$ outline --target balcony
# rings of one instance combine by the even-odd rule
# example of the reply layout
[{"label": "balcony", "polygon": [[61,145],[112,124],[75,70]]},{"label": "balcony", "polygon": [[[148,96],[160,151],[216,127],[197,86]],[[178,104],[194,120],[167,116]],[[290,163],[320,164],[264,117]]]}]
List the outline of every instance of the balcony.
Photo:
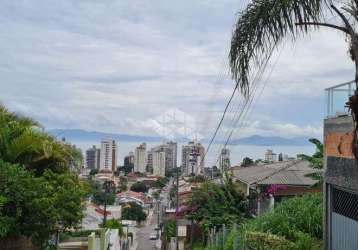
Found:
[{"label": "balcony", "polygon": [[326,99],[326,118],[330,118],[347,115],[349,114],[348,109],[345,105],[349,98],[349,97],[353,95],[356,88],[356,85],[354,80],[352,81],[341,84],[325,89]]}]

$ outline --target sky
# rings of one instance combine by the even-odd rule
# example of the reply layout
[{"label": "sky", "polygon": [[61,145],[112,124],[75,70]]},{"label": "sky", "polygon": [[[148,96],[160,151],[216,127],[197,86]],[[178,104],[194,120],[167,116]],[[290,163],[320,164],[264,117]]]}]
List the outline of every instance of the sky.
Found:
[{"label": "sky", "polygon": [[[247,1],[235,0],[187,0],[175,1],[159,0],[153,1],[141,0],[30,0],[9,1],[0,0],[0,101],[11,110],[38,119],[47,129],[60,128],[74,128],[96,131],[138,135],[168,135],[179,134],[191,137],[207,138],[212,135],[234,86],[228,71],[228,53],[232,31],[239,12]],[[333,85],[352,80],[354,76],[354,66],[348,57],[345,37],[335,31],[321,30],[299,39],[295,44],[286,39],[276,50],[263,78],[265,89],[258,97],[246,119],[238,127],[231,123],[241,97],[238,93],[218,135],[219,139],[225,137],[232,127],[236,127],[233,138],[237,138],[252,135],[294,137],[298,136],[321,137],[325,106],[324,89]]]}]

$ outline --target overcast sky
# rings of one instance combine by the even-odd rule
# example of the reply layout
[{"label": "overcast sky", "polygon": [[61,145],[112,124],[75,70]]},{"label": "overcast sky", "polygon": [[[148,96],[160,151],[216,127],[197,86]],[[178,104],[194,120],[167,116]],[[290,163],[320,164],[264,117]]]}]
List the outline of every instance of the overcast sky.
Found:
[{"label": "overcast sky", "polygon": [[[142,0],[80,0],[32,0],[12,1],[0,0],[0,101],[10,109],[36,118],[47,128],[71,128],[143,135],[152,135],[164,132],[163,125],[167,128],[166,132],[184,133],[206,137],[212,134],[234,85],[228,76],[227,59],[230,37],[237,13],[243,5],[242,0],[184,0],[178,1],[158,0],[154,1]],[[354,79],[353,63],[348,59],[347,48],[344,36],[333,31],[320,31],[300,40],[294,45],[289,41],[281,45],[268,68],[271,73],[264,91],[243,127],[236,130],[234,138],[255,134],[291,137],[298,136],[312,136],[321,137],[324,114],[324,88]],[[236,108],[232,108],[220,135],[224,135]]]}]

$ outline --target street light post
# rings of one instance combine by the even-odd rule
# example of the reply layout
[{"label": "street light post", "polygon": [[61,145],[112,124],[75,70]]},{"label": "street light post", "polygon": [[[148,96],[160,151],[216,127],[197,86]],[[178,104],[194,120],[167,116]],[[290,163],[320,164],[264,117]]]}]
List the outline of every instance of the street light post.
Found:
[{"label": "street light post", "polygon": [[177,174],[176,179],[177,184],[176,197],[176,250],[179,250],[179,241],[178,243],[179,235],[178,237],[179,233],[179,227],[178,218],[179,198],[179,167],[177,167],[177,172],[176,170]]}]

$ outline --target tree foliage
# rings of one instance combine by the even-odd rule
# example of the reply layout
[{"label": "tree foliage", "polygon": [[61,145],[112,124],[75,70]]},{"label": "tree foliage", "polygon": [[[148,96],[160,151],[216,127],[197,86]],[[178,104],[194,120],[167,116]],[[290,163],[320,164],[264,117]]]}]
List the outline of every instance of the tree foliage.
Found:
[{"label": "tree foliage", "polygon": [[130,202],[124,206],[122,210],[122,220],[133,220],[139,222],[143,221],[146,219],[147,215],[144,211],[142,207],[134,202]]},{"label": "tree foliage", "polygon": [[324,147],[322,143],[317,139],[316,138],[312,138],[308,140],[316,146],[316,150],[314,154],[312,156],[304,155],[306,154],[301,154],[297,155],[297,158],[301,158],[299,159],[305,160],[311,163],[312,167],[318,169],[323,169],[323,163],[324,151]]},{"label": "tree foliage", "polygon": [[[236,87],[240,90],[247,99],[252,98],[257,81],[261,77],[274,50],[286,37],[290,38],[294,40],[299,36],[308,34],[312,27],[317,29],[321,27],[332,29],[342,32],[346,37],[348,44],[350,58],[355,64],[355,82],[358,87],[358,35],[357,29],[358,19],[358,1],[354,0],[272,0],[253,0],[247,6],[239,15],[232,37],[229,59],[232,76],[236,83]],[[356,88],[354,95],[350,96],[347,101],[346,105],[351,113],[354,123],[352,147],[352,152],[356,159],[358,159],[358,88]],[[332,14],[337,16],[340,22],[334,23],[328,21]]]},{"label": "tree foliage", "polygon": [[161,189],[166,185],[169,180],[167,177],[159,177],[156,181],[151,184],[151,188],[154,188]]},{"label": "tree foliage", "polygon": [[82,200],[88,190],[87,185],[78,179],[74,172],[82,163],[82,153],[72,145],[60,142],[42,130],[41,126],[35,121],[26,117],[8,111],[5,107],[0,105],[0,238],[23,236],[31,238],[37,245],[43,248],[49,243],[49,239],[56,231],[76,226],[82,217]]},{"label": "tree foliage", "polygon": [[138,192],[146,193],[148,190],[148,189],[147,185],[143,182],[137,182],[133,184],[130,189],[131,191]]},{"label": "tree foliage", "polygon": [[165,238],[168,243],[171,239],[171,238],[176,236],[176,220],[168,220],[164,222],[164,230],[163,235]]},{"label": "tree foliage", "polygon": [[244,218],[248,216],[248,201],[242,192],[238,188],[231,178],[226,177],[223,184],[219,185],[211,182],[206,182],[199,188],[193,191],[192,200],[191,198],[190,205],[191,211],[188,216],[201,224],[205,230],[206,230],[215,226],[224,224],[229,225],[242,222]]},{"label": "tree foliage", "polygon": [[103,185],[102,184],[98,182],[92,181],[91,184],[91,194],[92,202],[98,205],[104,205],[104,204],[106,201],[107,205],[113,205],[115,201],[116,195],[116,194],[114,189],[110,190],[111,191],[107,193],[104,189]]},{"label": "tree foliage", "polygon": [[[242,243],[240,249],[265,249],[270,250],[279,249],[298,250],[313,249],[315,250],[322,249],[322,235],[323,203],[321,194],[311,194],[300,197],[291,198],[281,203],[273,210],[254,219],[251,219],[239,227],[239,231],[234,227],[234,237],[240,237]],[[231,236],[226,243],[227,249],[232,249],[233,241]]]},{"label": "tree foliage", "polygon": [[35,243],[41,246],[45,245],[50,236],[57,230],[73,227],[81,220],[83,208],[81,201],[87,190],[86,185],[78,180],[77,177],[70,173],[56,174],[47,169],[43,176],[37,177],[20,166],[0,161],[0,192],[4,200],[0,210],[0,238],[23,235],[32,238]]},{"label": "tree foliage", "polygon": [[305,22],[319,22],[322,17],[322,10],[325,0],[287,0],[283,1],[271,0],[253,0],[239,16],[233,34],[231,42],[230,59],[230,63],[232,75],[239,86],[244,95],[248,97],[250,93],[250,80],[249,76],[254,65],[262,69],[265,63],[270,57],[273,50],[284,37],[289,35],[294,39],[301,33],[307,33],[307,25],[297,26],[294,24]]},{"label": "tree foliage", "polygon": [[105,228],[112,229],[118,229],[119,236],[122,236],[123,234],[123,227],[119,220],[117,219],[109,219],[106,221]]},{"label": "tree foliage", "polygon": [[23,165],[26,169],[31,170],[38,176],[42,175],[46,169],[50,169],[54,172],[59,173],[66,171],[72,167],[77,167],[82,160],[82,155],[80,151],[71,145],[60,142],[48,134],[42,131],[38,123],[28,118],[17,115],[8,111],[2,106],[0,106],[0,159],[12,163]]},{"label": "tree foliage", "polygon": [[247,157],[245,157],[242,162],[241,165],[242,167],[246,167],[250,166],[254,164],[254,162],[251,158]]}]

